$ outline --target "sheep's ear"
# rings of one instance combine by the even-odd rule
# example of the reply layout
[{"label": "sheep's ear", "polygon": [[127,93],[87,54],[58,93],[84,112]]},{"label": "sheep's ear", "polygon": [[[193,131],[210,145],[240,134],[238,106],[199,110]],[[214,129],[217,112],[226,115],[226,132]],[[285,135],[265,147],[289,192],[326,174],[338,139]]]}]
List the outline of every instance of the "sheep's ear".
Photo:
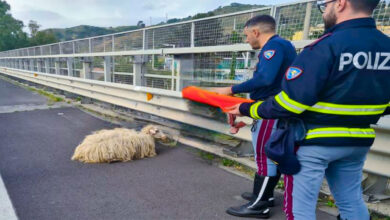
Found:
[{"label": "sheep's ear", "polygon": [[153,135],[157,133],[157,130],[154,128],[152,128],[148,131],[151,132],[149,133]]}]

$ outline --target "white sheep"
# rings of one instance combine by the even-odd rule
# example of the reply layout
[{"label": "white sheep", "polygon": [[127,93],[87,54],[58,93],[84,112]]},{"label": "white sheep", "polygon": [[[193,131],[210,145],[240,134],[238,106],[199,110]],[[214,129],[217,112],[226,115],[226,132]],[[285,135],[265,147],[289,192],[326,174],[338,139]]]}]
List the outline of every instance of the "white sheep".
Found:
[{"label": "white sheep", "polygon": [[132,129],[118,128],[110,130],[103,130],[97,131],[87,136],[75,150],[74,154],[71,159],[86,163],[108,163],[120,161],[124,162],[147,157],[152,157],[156,156],[155,145],[155,139],[165,141],[169,139],[157,126],[151,125],[146,126],[139,132]]}]

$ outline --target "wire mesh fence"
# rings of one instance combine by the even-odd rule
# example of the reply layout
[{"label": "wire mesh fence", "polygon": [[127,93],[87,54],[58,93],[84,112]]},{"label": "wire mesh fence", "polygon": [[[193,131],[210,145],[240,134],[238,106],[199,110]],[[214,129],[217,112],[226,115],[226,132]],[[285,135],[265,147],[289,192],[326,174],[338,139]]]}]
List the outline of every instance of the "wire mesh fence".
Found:
[{"label": "wire mesh fence", "polygon": [[37,70],[44,73],[46,73],[46,68],[44,60],[40,60],[39,59],[38,64],[40,68],[40,70]]},{"label": "wire mesh fence", "polygon": [[136,31],[134,32],[119,34],[113,36],[114,40],[114,51],[122,51],[135,50],[139,50],[143,49],[143,31]]},{"label": "wire mesh fence", "polygon": [[181,24],[177,25],[158,28],[149,29],[145,31],[145,49],[151,49],[170,48],[174,48],[191,47],[191,33],[192,23],[187,23],[185,24]]},{"label": "wire mesh fence", "polygon": [[[261,14],[268,14],[274,16],[277,22],[277,33],[284,38],[291,40],[317,39],[322,33],[324,28],[321,14],[317,8],[316,1],[303,1],[303,2],[256,9],[245,12],[242,12],[184,22],[177,24],[171,24],[163,26],[149,27],[142,30],[138,30],[104,36],[65,42],[54,44],[14,50],[0,53],[0,57],[31,56],[39,56],[65,54],[112,52],[127,51],[147,49],[176,48],[197,47],[225,45],[244,43],[244,37],[242,33],[245,22],[252,17]],[[378,6],[374,12],[373,17],[377,20],[378,28],[386,34],[390,34],[390,0],[381,0]]]},{"label": "wire mesh fence", "polygon": [[195,38],[194,43],[196,47],[208,46],[227,45],[242,43],[244,43],[244,37],[243,33],[245,22],[254,16],[264,14],[268,14],[269,16],[271,10],[269,8],[254,12],[250,12],[242,14],[223,17],[198,21],[194,23],[196,25],[194,26],[195,32],[194,31]]},{"label": "wire mesh fence", "polygon": [[81,76],[81,72],[83,67],[83,63],[81,58],[74,58],[72,62],[72,68],[73,72],[72,76],[75,77],[79,77]]},{"label": "wire mesh fence", "polygon": [[93,57],[92,60],[90,69],[90,73],[89,77],[87,76],[86,78],[94,80],[103,81],[105,80],[104,75],[104,58],[102,57]]},{"label": "wire mesh fence", "polygon": [[172,56],[153,55],[145,56],[145,65],[142,71],[144,76],[146,76],[142,80],[142,85],[148,87],[163,89],[173,90],[174,88],[172,83],[175,79],[174,73],[174,69],[178,67],[175,64],[174,57]]},{"label": "wire mesh fence", "polygon": [[387,1],[380,1],[379,5],[378,6],[374,11],[373,16],[375,19],[376,20],[378,29],[387,34],[390,35],[390,0],[385,0]]},{"label": "wire mesh fence", "polygon": [[68,70],[67,61],[63,59],[59,60],[57,64],[59,66],[57,67],[59,72],[58,73],[59,75],[68,76]]},{"label": "wire mesh fence", "polygon": [[252,66],[254,62],[254,53],[244,52],[225,52],[221,53],[213,53],[195,54],[194,59],[194,66],[193,71],[185,71],[181,72],[181,80],[192,80],[200,82],[202,86],[203,85],[214,86],[230,84],[235,84],[246,80],[250,78],[253,70]]},{"label": "wire mesh fence", "polygon": [[289,40],[303,40],[304,23],[306,12],[306,8],[307,3],[300,3],[296,4],[278,7],[275,18],[278,24],[277,27],[277,33],[282,37]]},{"label": "wire mesh fence", "polygon": [[133,61],[133,57],[131,56],[117,56],[113,58],[113,82],[123,84],[133,85],[134,84],[133,77],[134,68]]},{"label": "wire mesh fence", "polygon": [[73,42],[65,42],[60,44],[62,54],[73,54],[74,52]]},{"label": "wire mesh fence", "polygon": [[[1,65],[13,68],[77,77],[94,80],[171,90],[179,90],[187,85],[214,86],[222,86],[235,84],[249,79],[252,75],[257,58],[253,51],[246,49],[240,51],[229,49],[224,52],[191,52],[193,48],[208,48],[214,46],[225,47],[245,43],[243,32],[246,21],[256,15],[267,14],[274,16],[277,23],[277,33],[282,37],[292,41],[313,40],[321,36],[324,31],[322,15],[317,8],[316,1],[303,0],[302,2],[280,5],[224,15],[173,24],[151,27],[138,30],[90,38],[14,50],[0,53],[0,57],[6,57],[6,62],[1,61]],[[390,34],[390,0],[381,0],[373,15],[377,22],[377,28],[387,34]],[[102,57],[101,53],[123,52],[125,51],[137,51],[137,55],[108,54],[109,56]],[[173,51],[168,54],[156,54],[159,52],[145,52],[158,49]],[[62,54],[73,57],[71,62],[61,58]],[[174,52],[184,48],[189,48],[188,52],[184,53]],[[22,57],[19,59],[12,59],[8,57]],[[301,48],[296,48],[299,53]],[[50,57],[57,54],[56,58]],[[109,63],[104,59],[110,59]]]}]

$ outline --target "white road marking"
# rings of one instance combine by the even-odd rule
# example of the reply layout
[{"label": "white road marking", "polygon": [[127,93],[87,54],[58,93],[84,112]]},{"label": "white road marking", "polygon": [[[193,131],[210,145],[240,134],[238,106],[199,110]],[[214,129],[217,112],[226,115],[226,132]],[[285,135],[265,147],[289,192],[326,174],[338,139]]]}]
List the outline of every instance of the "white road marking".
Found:
[{"label": "white road marking", "polygon": [[16,220],[18,219],[13,206],[10,199],[1,176],[0,177],[0,220]]}]

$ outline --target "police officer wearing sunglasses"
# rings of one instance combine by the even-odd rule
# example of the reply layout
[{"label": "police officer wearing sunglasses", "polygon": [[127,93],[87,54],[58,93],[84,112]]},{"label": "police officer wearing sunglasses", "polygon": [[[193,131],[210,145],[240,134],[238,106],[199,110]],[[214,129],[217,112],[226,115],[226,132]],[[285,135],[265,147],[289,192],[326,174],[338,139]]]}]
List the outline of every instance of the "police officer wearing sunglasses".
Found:
[{"label": "police officer wearing sunglasses", "polygon": [[315,219],[316,204],[320,188],[324,177],[326,177],[340,213],[339,219],[358,220],[368,220],[370,216],[363,199],[361,184],[363,166],[368,152],[375,139],[375,132],[369,125],[377,123],[380,117],[388,111],[390,99],[390,38],[378,30],[375,21],[371,16],[380,0],[329,0],[318,2],[318,6],[322,13],[326,31],[321,38],[305,48],[286,72],[282,85],[282,91],[277,95],[263,102],[237,105],[231,109],[230,114],[249,116],[253,118],[278,119],[298,118],[302,120],[306,129],[306,134],[296,150],[296,158],[300,165],[300,171],[292,175],[285,175],[286,193],[284,206],[287,219],[306,220]]}]

